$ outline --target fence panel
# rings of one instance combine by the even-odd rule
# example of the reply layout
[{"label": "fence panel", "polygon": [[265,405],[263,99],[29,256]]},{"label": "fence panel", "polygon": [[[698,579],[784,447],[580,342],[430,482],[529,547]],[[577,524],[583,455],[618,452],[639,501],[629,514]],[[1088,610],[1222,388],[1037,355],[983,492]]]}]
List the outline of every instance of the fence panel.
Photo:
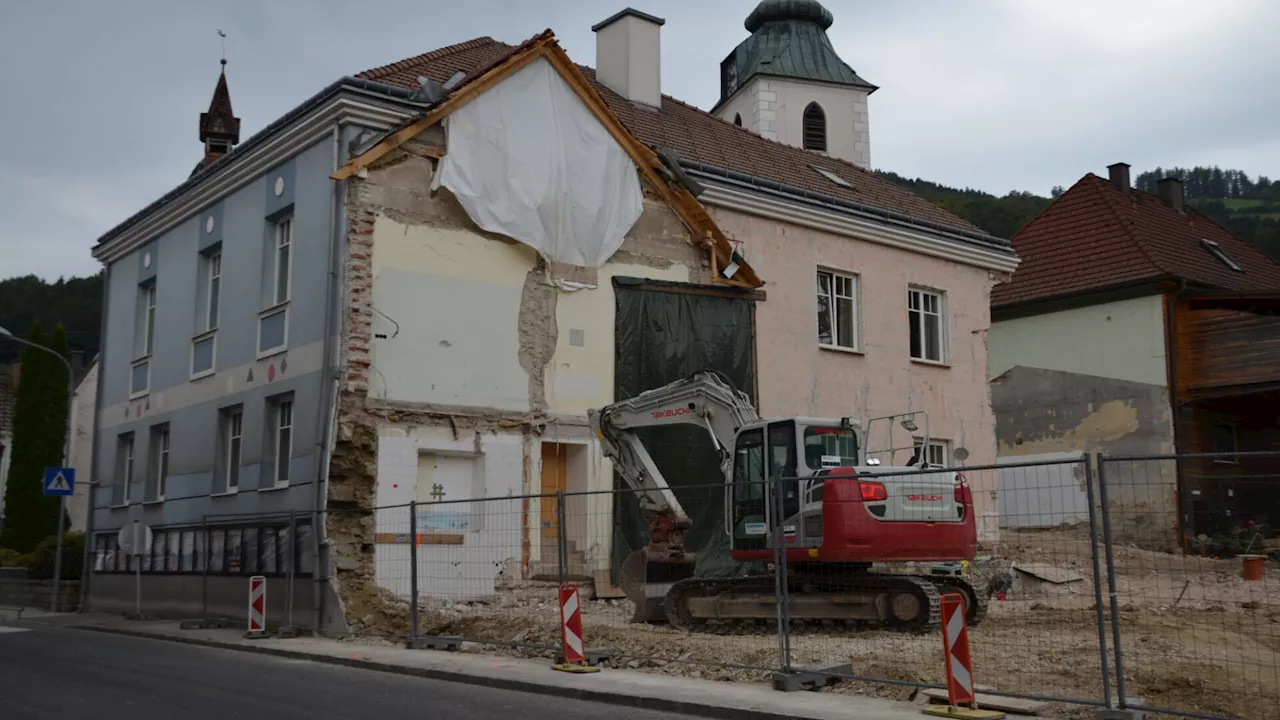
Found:
[{"label": "fence panel", "polygon": [[[556,588],[559,570],[555,530],[555,495],[437,500],[377,510],[375,541],[377,591],[388,604],[402,608],[396,616],[403,633],[416,635],[454,637],[485,645],[521,647],[541,655],[555,648],[558,635]],[[416,589],[416,606],[409,605]]]},{"label": "fence panel", "polygon": [[1251,485],[1274,482],[1280,471],[1280,453],[1243,453],[1235,455],[1201,455],[1102,458],[1099,469],[1111,542],[1108,565],[1115,592],[1108,614],[1120,671],[1116,688],[1129,706],[1194,717],[1280,718],[1280,573],[1265,553],[1276,554],[1266,514],[1276,510],[1235,501],[1251,494]]},{"label": "fence panel", "polygon": [[[892,696],[900,693],[892,685],[944,686],[943,643],[936,618],[940,594],[959,592],[967,603],[975,681],[994,693],[1094,705],[1105,704],[1107,679],[1101,645],[1095,558],[1101,555],[1091,512],[1091,467],[1082,455],[1054,461],[961,468],[933,468],[860,474],[857,479],[826,480],[857,484],[859,498],[848,505],[860,524],[844,521],[846,529],[826,528],[825,542],[853,545],[866,556],[884,559],[868,567],[788,562],[791,666],[859,680],[863,691]],[[835,622],[807,618],[803,606],[824,589],[850,619]],[[866,620],[881,609],[875,605],[854,607],[854,597],[842,597],[842,588],[872,587],[883,573],[882,589],[877,588],[887,620]],[[978,545],[972,562],[966,562],[965,524],[972,521]],[[960,516],[956,499],[972,496],[973,518]],[[914,618],[927,614],[931,602],[935,618],[923,632]]]},{"label": "fence panel", "polygon": [[[639,493],[628,489],[564,494],[567,581],[580,584],[585,635],[588,648],[608,648],[613,667],[645,668],[660,673],[729,681],[767,681],[779,667],[778,640],[775,596],[771,584],[766,589],[767,600],[757,610],[755,617],[732,623],[671,623],[662,600],[671,583],[687,576],[713,582],[751,574],[768,579],[768,570],[764,562],[737,562],[732,555],[725,519],[727,488],[723,482],[678,485],[672,491],[691,522],[681,539],[686,557],[692,554],[692,563],[649,562],[652,598],[646,614],[626,592],[632,578],[643,583],[643,549],[652,542],[663,543],[663,529],[651,527]],[[763,515],[763,495],[767,488],[761,483],[755,488]]]}]

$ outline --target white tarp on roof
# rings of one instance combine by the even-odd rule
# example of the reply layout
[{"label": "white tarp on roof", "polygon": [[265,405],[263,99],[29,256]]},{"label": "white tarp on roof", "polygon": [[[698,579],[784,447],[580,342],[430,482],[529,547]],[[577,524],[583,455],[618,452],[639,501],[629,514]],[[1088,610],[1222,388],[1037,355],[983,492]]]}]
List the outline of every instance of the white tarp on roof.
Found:
[{"label": "white tarp on roof", "polygon": [[447,149],[432,184],[452,190],[471,219],[484,230],[509,236],[538,250],[548,261],[599,268],[613,255],[643,210],[641,186],[632,160],[547,60],[539,58],[450,115],[447,121]]}]

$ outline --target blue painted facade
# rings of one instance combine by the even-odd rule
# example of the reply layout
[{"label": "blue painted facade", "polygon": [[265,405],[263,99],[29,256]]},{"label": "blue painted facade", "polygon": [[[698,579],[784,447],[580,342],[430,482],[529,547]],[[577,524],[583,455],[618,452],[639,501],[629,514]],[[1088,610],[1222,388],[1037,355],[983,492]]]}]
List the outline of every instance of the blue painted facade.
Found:
[{"label": "blue painted facade", "polygon": [[[232,116],[223,76],[208,113],[202,115],[201,136],[221,141],[181,184],[100,237],[92,252],[106,266],[92,471],[78,482],[93,482],[83,590],[89,609],[109,611],[132,609],[134,581],[122,574],[140,572],[146,612],[184,617],[210,613],[242,615],[246,576],[265,575],[278,612],[287,597],[294,623],[300,627],[341,629],[344,621],[330,585],[323,524],[314,513],[322,509],[342,325],[339,310],[346,231],[345,185],[329,176],[355,152],[425,108],[412,91],[354,77],[340,78],[238,145],[240,121]],[[129,558],[117,543],[118,531],[136,521],[150,525],[155,538],[149,555]]]},{"label": "blue painted facade", "polygon": [[[94,483],[87,557],[96,577],[133,570],[114,542],[119,529],[138,519],[156,531],[156,547],[141,563],[142,574],[202,573],[207,561],[213,574],[282,576],[290,565],[303,575],[312,575],[321,541],[312,532],[312,513],[320,507],[340,329],[338,303],[345,231],[343,184],[329,177],[351,155],[354,140],[365,141],[422,109],[405,90],[348,77],[338,80],[213,163],[201,167],[180,186],[103,236],[93,251],[106,265],[92,479]],[[111,583],[90,580],[90,602],[108,608],[115,600]],[[164,600],[189,608],[200,600],[198,585],[185,595]],[[287,262],[281,260],[281,226],[287,223]],[[278,451],[286,427],[289,450]]]},{"label": "blue painted facade", "polygon": [[[207,514],[314,510],[322,433],[320,423],[325,386],[321,364],[327,305],[334,302],[325,295],[333,244],[334,190],[334,141],[326,138],[107,266],[106,330],[101,358],[101,385],[96,452],[95,530],[116,529],[136,517],[153,526],[200,523]],[[264,468],[270,468],[269,399],[283,395],[293,400],[289,482],[280,490]],[[214,477],[227,443],[218,422],[220,411],[238,405],[242,412],[238,493],[227,494],[225,478]],[[288,300],[275,303],[276,223],[289,218]],[[259,345],[260,324],[279,321],[279,314],[265,317],[269,309],[283,314],[288,339],[274,352]],[[168,424],[168,467],[164,500],[157,500],[158,427]],[[214,342],[213,373],[192,378],[195,339]],[[220,252],[215,328],[208,328],[210,257]],[[143,356],[148,283],[155,286],[153,345],[149,357]],[[145,392],[134,392],[131,380],[138,361],[145,361],[150,379]],[[133,472],[125,479],[121,437],[133,433]]]}]

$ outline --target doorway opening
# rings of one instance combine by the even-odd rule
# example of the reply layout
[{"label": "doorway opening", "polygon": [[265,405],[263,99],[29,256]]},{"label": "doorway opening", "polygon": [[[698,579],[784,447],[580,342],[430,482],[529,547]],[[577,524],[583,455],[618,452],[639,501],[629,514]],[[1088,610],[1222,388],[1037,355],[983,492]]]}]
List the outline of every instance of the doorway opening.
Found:
[{"label": "doorway opening", "polygon": [[589,544],[587,534],[591,523],[588,514],[588,498],[580,495],[571,495],[565,498],[564,518],[557,510],[556,493],[580,493],[587,490],[588,453],[586,444],[572,443],[542,442],[541,446],[540,469],[540,537],[539,560],[535,565],[533,575],[538,576],[559,577],[559,556],[557,544],[562,522],[566,533],[569,578],[582,578],[589,574],[586,565],[585,551]]}]

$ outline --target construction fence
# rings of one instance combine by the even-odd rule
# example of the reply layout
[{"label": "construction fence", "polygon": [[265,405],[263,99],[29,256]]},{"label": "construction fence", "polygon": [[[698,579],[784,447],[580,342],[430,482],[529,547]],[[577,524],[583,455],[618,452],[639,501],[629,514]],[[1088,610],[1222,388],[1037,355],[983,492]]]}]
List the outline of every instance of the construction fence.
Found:
[{"label": "construction fence", "polygon": [[[873,574],[907,575],[926,605],[951,592],[965,597],[974,679],[981,695],[1046,717],[1087,717],[1103,706],[1194,718],[1280,718],[1280,560],[1276,532],[1266,523],[1244,521],[1217,535],[1188,537],[1184,530],[1202,487],[1185,479],[1200,463],[1230,470],[1233,456],[1077,457],[1019,463],[1016,457],[992,466],[878,471],[826,482],[918,482],[925,502],[960,478],[971,495],[978,545],[971,561],[910,561],[822,566],[778,549],[822,534],[822,528],[771,523],[755,546],[772,549],[768,558],[734,559],[744,544],[731,538],[743,507],[765,507],[763,520],[795,500],[823,495],[810,478],[779,478],[749,486],[719,483],[678,487],[677,499],[720,508],[716,527],[685,547],[694,554],[691,575],[719,582],[742,576],[762,614],[748,612],[682,629],[666,621],[637,623],[636,605],[623,592],[622,560],[650,539],[642,514],[632,490],[444,500],[365,510],[358,522],[374,539],[373,581],[383,596],[403,609],[395,628],[352,625],[353,634],[379,635],[420,647],[461,647],[485,653],[557,659],[561,640],[557,587],[571,583],[579,588],[588,659],[593,663],[665,674],[895,698],[946,698],[943,641],[937,620],[920,628],[894,619],[922,612],[906,595],[872,607],[881,617],[870,620],[856,598],[841,598],[841,591]],[[927,524],[917,539],[900,535],[894,545],[904,556],[929,543]],[[845,610],[836,617],[813,610],[813,593],[823,592]],[[1280,453],[1250,455],[1280,463]]]}]

